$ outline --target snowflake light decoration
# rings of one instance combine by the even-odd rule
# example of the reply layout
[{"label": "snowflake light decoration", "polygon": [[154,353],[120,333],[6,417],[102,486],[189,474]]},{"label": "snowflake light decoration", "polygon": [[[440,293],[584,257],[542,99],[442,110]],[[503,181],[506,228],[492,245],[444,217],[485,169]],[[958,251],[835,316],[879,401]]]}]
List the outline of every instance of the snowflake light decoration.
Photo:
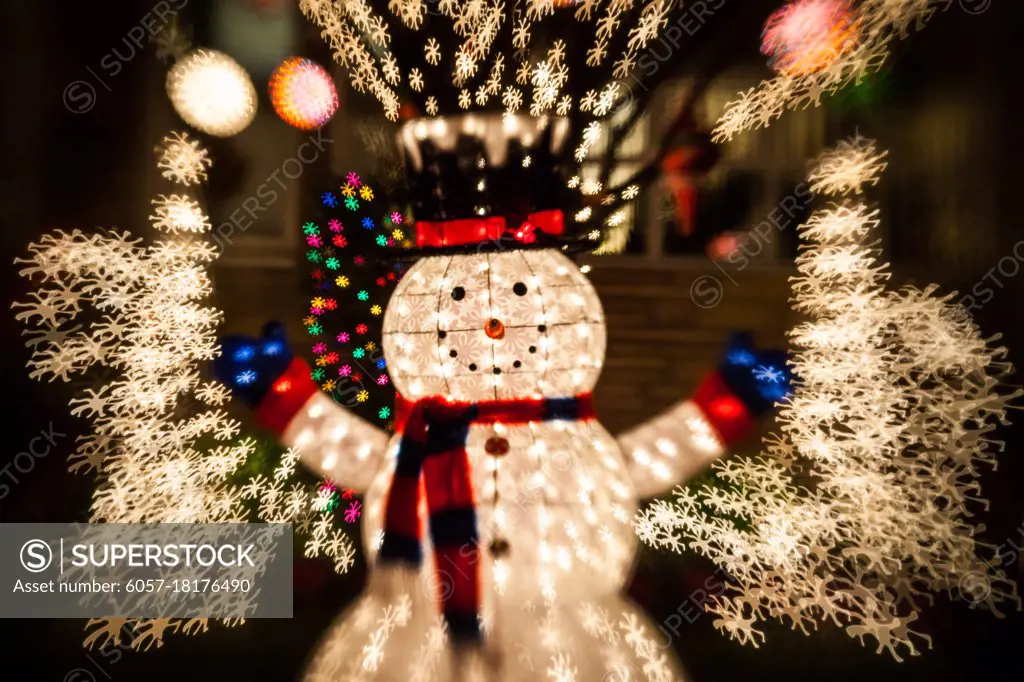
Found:
[{"label": "snowflake light decoration", "polygon": [[[990,437],[996,423],[1005,421],[1009,401],[1023,393],[999,394],[1000,379],[1010,371],[1003,348],[990,347],[962,307],[935,293],[937,288],[886,290],[887,264],[878,261],[873,243],[878,212],[851,198],[877,180],[885,157],[871,142],[857,138],[821,155],[810,178],[820,191],[840,197],[840,202],[816,213],[799,230],[807,246],[797,260],[799,275],[793,280],[794,308],[809,319],[791,331],[796,392],[780,409],[781,434],[767,441],[767,453],[757,458],[736,458],[714,465],[723,485],[677,490],[675,503],[659,501],[638,516],[637,532],[647,544],[700,551],[719,564],[733,579],[709,609],[720,618],[714,625],[742,642],[757,644],[765,638],[757,623],[770,618],[786,619],[805,632],[829,619],[863,642],[867,636],[899,660],[930,638],[912,628],[930,591],[962,592],[967,577],[970,600],[995,610],[1001,601],[1019,602],[1015,587],[996,561],[982,557],[998,550],[979,541],[971,510],[980,505],[978,476],[982,467],[993,466],[1003,444]],[[773,369],[757,367],[764,377]]]},{"label": "snowflake light decoration", "polygon": [[346,523],[355,523],[361,515],[362,511],[361,512],[362,507],[361,503],[353,500],[345,510],[344,515],[344,519]]},{"label": "snowflake light decoration", "polygon": [[[796,0],[771,18],[765,29],[766,48],[778,58],[779,74],[740,94],[738,99],[728,104],[714,131],[714,140],[718,142],[730,140],[743,131],[767,126],[787,110],[819,105],[822,97],[861,80],[881,67],[888,57],[893,42],[908,35],[911,30],[920,30],[937,11],[950,7],[951,0],[863,0],[854,5],[836,0]],[[800,17],[813,19],[810,37]],[[802,37],[793,37],[792,32],[800,32]]]},{"label": "snowflake light decoration", "polygon": [[332,513],[337,509],[340,503],[340,496],[334,483],[329,481],[324,481],[318,486],[316,497],[313,501],[312,505],[315,510],[324,513]]},{"label": "snowflake light decoration", "polygon": [[169,196],[160,196],[152,201],[156,210],[150,218],[154,228],[162,231],[204,233],[212,228],[208,218],[200,205],[195,200],[187,196],[173,194]]},{"label": "snowflake light decoration", "polygon": [[[618,147],[622,128],[631,126],[640,105],[626,79],[642,84],[641,58],[662,32],[677,47],[678,29],[700,13],[688,3],[653,0],[580,1],[526,0],[511,5],[502,0],[453,1],[399,0],[379,4],[358,0],[300,0],[301,11],[317,25],[339,64],[346,69],[353,89],[371,94],[381,103],[386,117],[397,121],[400,109],[413,118],[459,116],[470,129],[476,125],[471,113],[499,102],[508,131],[515,128],[524,109],[531,119],[573,121],[573,131],[579,138],[564,149],[574,150],[574,160],[582,165],[603,139]],[[629,210],[620,225],[607,224],[612,211],[601,212],[601,227],[611,235],[602,243],[602,253],[621,251],[631,229]],[[573,79],[586,78],[586,94],[578,98],[571,86]],[[585,65],[570,53],[570,47],[586,50]],[[429,130],[445,130],[452,122],[443,119]],[[535,159],[525,157],[520,163],[527,168]],[[610,201],[630,201],[617,193]],[[400,49],[410,42],[419,48]],[[588,116],[574,116],[576,108]]]},{"label": "snowflake light decoration", "polygon": [[834,149],[823,155],[817,160],[814,170],[809,174],[808,179],[812,193],[830,195],[860,194],[865,186],[877,184],[887,166],[886,158],[887,152],[877,150],[872,141],[858,136],[839,143]]},{"label": "snowflake light decoration", "polygon": [[[343,529],[334,528],[330,519],[316,519],[312,507],[314,492],[292,479],[300,455],[293,449],[283,453],[271,477],[236,478],[258,446],[252,438],[239,438],[239,425],[223,410],[231,394],[220,382],[203,380],[199,368],[220,354],[216,338],[221,312],[202,303],[213,291],[207,269],[218,253],[205,237],[211,223],[196,200],[180,194],[157,198],[153,226],[160,231],[150,245],[126,232],[87,234],[79,230],[47,234],[29,246],[20,274],[36,285],[26,301],[13,303],[16,319],[27,325],[30,377],[66,381],[101,366],[115,374],[78,393],[70,402],[71,414],[90,422],[68,462],[71,473],[95,473],[97,483],[88,515],[91,522],[122,523],[236,523],[248,520],[247,500],[256,500],[256,518],[271,523],[294,522],[314,539],[315,552],[332,558],[339,573],[348,570],[354,562],[355,546]],[[90,619],[85,647],[118,645],[125,637],[134,649],[160,647],[166,632],[205,633],[207,619]],[[167,179],[190,185],[194,176],[177,172]],[[185,136],[168,135],[164,145],[179,145]],[[206,150],[196,146],[189,153],[206,160]]]},{"label": "snowflake light decoration", "polygon": [[[544,23],[570,17],[580,32],[592,32],[593,38],[587,53],[587,68],[605,68],[609,87],[632,73],[643,50],[668,26],[670,12],[680,7],[666,0],[617,0],[606,4],[588,0],[577,3],[530,0],[511,8],[502,0],[475,0],[469,3],[444,0],[430,5],[424,0],[394,0],[378,8],[363,0],[300,0],[301,11],[320,27],[339,64],[348,70],[350,82],[355,91],[368,92],[379,100],[388,119],[397,120],[401,103],[397,87],[404,80],[419,97],[412,97],[431,116],[439,114],[437,93],[427,91],[426,82],[446,88],[454,84],[461,90],[458,107],[485,106],[491,97],[500,97],[509,114],[518,110],[526,99],[532,116],[553,113],[568,115],[575,101],[566,90],[569,78],[565,41],[556,39],[546,51],[534,50],[533,33]],[[406,37],[409,32],[422,36],[423,54],[411,63],[399,65],[391,48],[397,36]],[[450,54],[443,55],[436,28],[456,36]],[[440,72],[444,60],[450,67],[450,72],[426,79],[426,71]],[[611,44],[621,31],[626,38],[614,53]],[[507,54],[504,45],[511,44],[512,52]],[[506,66],[506,56],[514,63]]]},{"label": "snowflake light decoration", "polygon": [[435,66],[440,62],[441,55],[439,42],[435,38],[431,37],[428,40],[425,46],[425,59],[430,65]]},{"label": "snowflake light decoration", "polygon": [[186,186],[205,182],[207,178],[207,170],[212,164],[207,151],[199,145],[199,142],[183,132],[172,132],[164,138],[159,157],[158,167],[161,171],[161,175],[166,179]]}]

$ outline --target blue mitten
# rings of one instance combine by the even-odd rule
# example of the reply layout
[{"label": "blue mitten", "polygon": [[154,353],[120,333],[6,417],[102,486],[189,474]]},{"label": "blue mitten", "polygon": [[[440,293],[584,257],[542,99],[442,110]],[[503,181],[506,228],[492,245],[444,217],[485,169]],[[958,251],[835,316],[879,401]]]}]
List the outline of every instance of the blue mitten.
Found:
[{"label": "blue mitten", "polygon": [[251,407],[259,405],[277,379],[283,375],[292,363],[293,355],[286,341],[284,326],[277,322],[268,322],[259,338],[237,335],[228,336],[221,339],[222,355],[214,360],[213,367],[216,377],[232,390],[233,394]]},{"label": "blue mitten", "polygon": [[725,356],[719,367],[719,372],[724,382],[735,396],[741,400],[753,416],[759,416],[771,410],[775,403],[782,401],[792,392],[792,374],[786,364],[786,354],[784,350],[774,349],[757,349],[753,342],[752,334],[748,332],[737,332],[732,335],[726,349]]}]

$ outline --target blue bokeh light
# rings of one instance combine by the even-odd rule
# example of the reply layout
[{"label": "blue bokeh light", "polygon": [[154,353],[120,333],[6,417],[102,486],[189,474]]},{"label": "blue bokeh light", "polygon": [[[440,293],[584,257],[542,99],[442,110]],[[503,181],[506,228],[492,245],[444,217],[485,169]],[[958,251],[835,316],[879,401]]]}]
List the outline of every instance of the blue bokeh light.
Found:
[{"label": "blue bokeh light", "polygon": [[284,342],[277,340],[268,341],[263,343],[263,355],[274,356],[280,355],[284,349]]},{"label": "blue bokeh light", "polygon": [[249,385],[255,382],[257,378],[257,373],[251,369],[249,370],[245,370],[237,374],[235,378],[235,383],[240,386],[244,386]]},{"label": "blue bokeh light", "polygon": [[748,350],[740,348],[727,351],[726,357],[726,361],[730,364],[742,366],[752,366],[755,361],[755,357],[753,353]]}]

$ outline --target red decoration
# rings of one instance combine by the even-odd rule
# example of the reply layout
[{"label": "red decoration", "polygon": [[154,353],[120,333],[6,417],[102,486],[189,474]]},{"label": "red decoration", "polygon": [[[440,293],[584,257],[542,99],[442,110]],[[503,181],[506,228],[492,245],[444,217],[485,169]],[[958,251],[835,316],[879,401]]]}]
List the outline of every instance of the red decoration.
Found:
[{"label": "red decoration", "polygon": [[698,190],[695,184],[695,179],[704,175],[713,167],[718,157],[718,150],[705,136],[692,144],[678,148],[668,153],[660,164],[666,186],[673,194],[677,224],[681,233],[685,236],[694,234]]},{"label": "red decoration", "polygon": [[[433,222],[423,221],[417,223],[417,246],[438,247],[478,243],[490,240],[500,240],[508,231],[505,218],[498,216],[485,217]],[[517,228],[511,231],[512,237],[524,243],[536,242],[536,230],[554,236],[561,235],[564,231],[564,216],[561,210],[547,210],[533,213]]]},{"label": "red decoration", "polygon": [[294,358],[284,373],[275,382],[272,390],[254,410],[255,417],[263,427],[275,434],[282,434],[294,417],[312,395],[318,391],[317,384],[311,379],[309,366],[300,358]]},{"label": "red decoration", "polygon": [[744,404],[734,395],[721,377],[717,371],[707,375],[691,398],[697,404],[720,437],[727,444],[734,443],[742,439],[753,427],[754,420]]}]

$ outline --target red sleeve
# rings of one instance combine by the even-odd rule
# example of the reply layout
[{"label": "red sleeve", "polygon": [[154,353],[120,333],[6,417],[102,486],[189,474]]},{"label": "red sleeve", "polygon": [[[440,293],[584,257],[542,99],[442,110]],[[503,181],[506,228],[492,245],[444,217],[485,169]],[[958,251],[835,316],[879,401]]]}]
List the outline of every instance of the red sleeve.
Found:
[{"label": "red sleeve", "polygon": [[722,378],[719,372],[715,371],[706,376],[691,398],[700,408],[725,444],[731,444],[741,440],[749,433],[754,424],[754,420],[742,401],[732,393]]},{"label": "red sleeve", "polygon": [[311,379],[309,366],[301,358],[295,357],[284,373],[275,381],[266,395],[254,411],[261,426],[279,436],[283,434],[294,417],[319,389],[315,382]]}]

